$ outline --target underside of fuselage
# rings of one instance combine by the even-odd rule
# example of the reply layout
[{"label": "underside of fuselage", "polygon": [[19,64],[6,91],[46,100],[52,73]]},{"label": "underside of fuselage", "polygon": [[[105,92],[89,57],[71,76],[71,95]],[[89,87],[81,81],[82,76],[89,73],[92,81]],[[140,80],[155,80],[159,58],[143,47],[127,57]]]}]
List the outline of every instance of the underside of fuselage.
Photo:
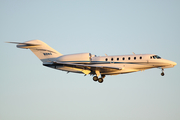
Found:
[{"label": "underside of fuselage", "polygon": [[[127,64],[119,64],[118,66],[122,67],[126,67],[120,70],[115,70],[103,69],[99,70],[102,72],[99,74],[104,75],[113,75],[124,74],[134,72],[141,71],[145,71],[143,70],[154,68],[154,66],[150,65],[138,64],[140,65],[134,64],[135,65],[129,64],[131,65]],[[80,68],[77,68],[64,65],[50,64],[42,64],[45,66],[59,70],[70,72],[74,73],[85,74],[81,71],[85,69]],[[90,70],[92,71],[88,74],[92,75],[96,75],[95,70]],[[102,64],[101,65],[105,66],[108,64]]]}]

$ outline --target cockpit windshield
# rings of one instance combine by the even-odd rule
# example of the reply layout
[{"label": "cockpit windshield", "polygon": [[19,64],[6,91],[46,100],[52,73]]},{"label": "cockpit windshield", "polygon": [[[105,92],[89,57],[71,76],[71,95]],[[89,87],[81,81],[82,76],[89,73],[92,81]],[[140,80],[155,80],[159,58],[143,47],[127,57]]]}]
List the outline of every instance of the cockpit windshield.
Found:
[{"label": "cockpit windshield", "polygon": [[153,59],[151,58],[156,59],[161,59],[161,57],[157,55],[152,56],[149,58]]}]

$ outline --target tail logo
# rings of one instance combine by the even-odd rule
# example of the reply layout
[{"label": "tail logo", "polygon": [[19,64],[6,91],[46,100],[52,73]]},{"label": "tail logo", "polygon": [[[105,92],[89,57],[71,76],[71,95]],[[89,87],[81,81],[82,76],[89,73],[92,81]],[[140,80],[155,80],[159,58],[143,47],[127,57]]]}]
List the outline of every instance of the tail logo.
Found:
[{"label": "tail logo", "polygon": [[44,53],[43,52],[44,56],[48,55],[52,55],[52,53]]}]

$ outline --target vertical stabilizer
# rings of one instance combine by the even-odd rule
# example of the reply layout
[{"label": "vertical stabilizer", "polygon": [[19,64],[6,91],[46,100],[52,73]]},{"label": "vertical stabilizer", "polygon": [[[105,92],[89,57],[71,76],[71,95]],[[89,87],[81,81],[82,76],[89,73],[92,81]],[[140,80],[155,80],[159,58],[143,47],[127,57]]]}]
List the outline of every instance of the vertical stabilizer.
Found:
[{"label": "vertical stabilizer", "polygon": [[55,60],[57,57],[62,56],[62,54],[55,50],[45,43],[39,40],[30,40],[32,41],[28,41],[23,43],[20,43],[16,46],[19,48],[29,49],[44,63],[51,62]]}]

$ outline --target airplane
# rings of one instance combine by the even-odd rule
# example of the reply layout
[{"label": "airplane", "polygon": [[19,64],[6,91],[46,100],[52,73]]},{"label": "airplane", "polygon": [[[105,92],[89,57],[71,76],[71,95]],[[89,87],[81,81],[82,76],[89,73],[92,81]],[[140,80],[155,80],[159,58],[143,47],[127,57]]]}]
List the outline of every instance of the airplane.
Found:
[{"label": "airplane", "polygon": [[41,40],[29,40],[31,41],[23,42],[24,43],[16,42],[6,42],[8,43],[12,43],[17,44],[17,48],[19,48],[30,49],[42,62],[44,66],[52,68],[59,70],[76,73],[81,73],[85,75],[85,76],[89,74],[93,76],[93,80],[98,82],[101,83],[103,82],[106,75],[115,75],[129,73],[133,72],[142,71],[153,68],[159,68],[163,69],[161,75],[164,76],[164,69],[166,68],[170,68],[174,67],[177,63],[169,60],[164,59],[159,56],[155,54],[137,54],[133,53],[133,55],[127,55],[107,56],[109,55],[103,56],[97,56],[90,53],[84,53],[72,54],[64,55],[55,50]]}]

